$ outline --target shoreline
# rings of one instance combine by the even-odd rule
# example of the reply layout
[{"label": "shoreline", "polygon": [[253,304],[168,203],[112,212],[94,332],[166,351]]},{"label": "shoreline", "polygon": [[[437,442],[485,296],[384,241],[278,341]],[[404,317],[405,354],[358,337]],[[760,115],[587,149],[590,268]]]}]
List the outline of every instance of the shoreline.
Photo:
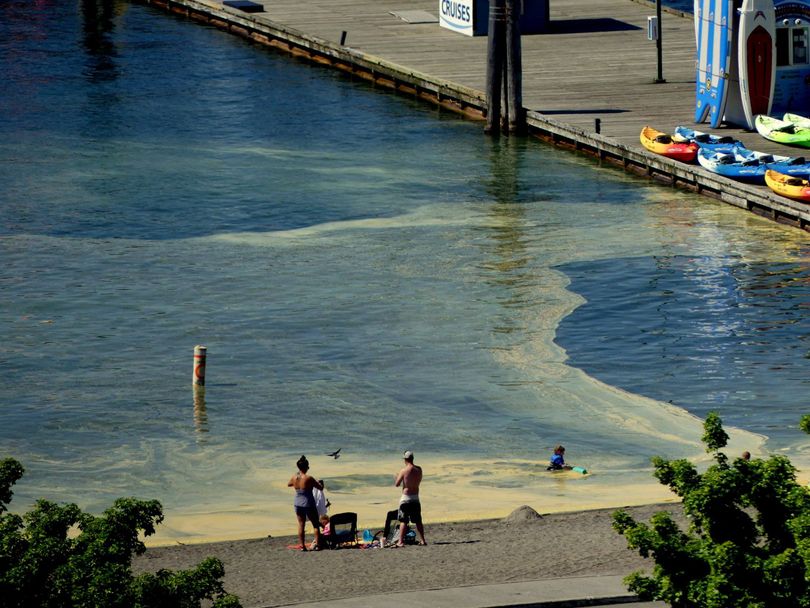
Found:
[{"label": "shoreline", "polygon": [[[295,537],[284,536],[166,547],[149,547],[144,555],[134,558],[134,573],[152,572],[165,568],[176,570],[191,567],[207,556],[215,556],[223,561],[225,568],[224,584],[227,591],[238,595],[245,607],[275,606],[308,601],[326,601],[391,591],[411,591],[549,579],[573,576],[626,575],[636,570],[650,570],[654,564],[627,548],[626,540],[611,528],[611,515],[617,508],[609,508],[538,514],[528,506],[515,508],[506,518],[425,524],[428,547],[411,546],[400,549],[346,549],[304,553],[286,548],[297,541]],[[623,508],[639,521],[648,521],[654,512],[669,510],[682,527],[686,525],[679,503],[657,503]],[[306,584],[301,583],[301,572],[306,572]],[[308,528],[307,539],[313,538]]]},{"label": "shoreline", "polygon": [[[144,540],[146,546],[154,549],[181,546],[198,546],[247,541],[263,537],[266,530],[268,538],[292,538],[296,536],[295,519],[291,506],[285,524],[272,526],[263,525],[271,518],[254,515],[243,517],[231,515],[234,520],[247,522],[242,532],[229,533],[226,528],[220,533],[211,534],[211,530],[223,527],[217,523],[222,517],[223,513],[208,513],[195,516],[169,515],[157,529],[156,534]],[[561,500],[541,505],[532,500],[535,510],[545,515],[560,515],[596,511],[605,511],[628,507],[636,508],[651,504],[660,505],[679,504],[679,499],[666,488],[659,485],[660,491],[642,495],[636,500],[605,502],[577,502],[575,497],[561,496]],[[446,507],[439,508],[426,504],[425,526],[465,525],[482,521],[499,521],[513,512],[513,507],[492,510],[480,509],[448,519],[429,517],[432,512],[448,513]],[[373,516],[366,514],[368,510],[348,508],[330,509],[330,514],[345,512],[358,512],[358,530],[361,534],[365,528],[374,532],[381,530],[386,511],[396,508],[396,500],[386,505],[376,505]],[[176,530],[206,530],[206,536],[160,535],[161,527]],[[167,526],[166,522],[182,519],[183,523],[181,528]],[[312,536],[311,529],[307,523],[307,538]],[[566,502],[575,504],[566,506]]]}]

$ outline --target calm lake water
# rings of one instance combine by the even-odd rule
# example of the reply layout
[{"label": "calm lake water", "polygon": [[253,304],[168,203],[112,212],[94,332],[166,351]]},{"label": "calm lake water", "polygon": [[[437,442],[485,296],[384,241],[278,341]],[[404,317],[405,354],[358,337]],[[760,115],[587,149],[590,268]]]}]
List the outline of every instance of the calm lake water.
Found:
[{"label": "calm lake water", "polygon": [[662,0],[662,5],[668,7],[688,13],[693,13],[694,9],[694,2],[691,0]]},{"label": "calm lake water", "polygon": [[[248,44],[235,37],[128,2],[7,1],[0,5],[0,67],[6,78],[0,97],[5,136],[0,141],[0,334],[0,447],[27,467],[12,504],[20,511],[41,495],[98,512],[122,494],[161,499],[168,516],[159,538],[195,540],[289,532],[294,524],[286,482],[300,453],[309,455],[337,510],[352,510],[379,526],[398,493],[390,484],[403,448],[413,449],[426,470],[425,513],[432,520],[503,515],[523,503],[544,511],[657,500],[669,495],[650,478],[649,456],[701,458],[699,419],[714,408],[736,429],[730,450],[781,451],[806,466],[808,441],[794,428],[807,407],[810,273],[806,235],[697,196],[656,186],[534,141],[486,139],[480,125]],[[544,469],[553,444],[565,442],[569,460],[592,471],[588,476],[551,476]],[[207,391],[195,400],[191,385],[193,345],[209,347]],[[324,456],[341,446],[340,461]]]}]

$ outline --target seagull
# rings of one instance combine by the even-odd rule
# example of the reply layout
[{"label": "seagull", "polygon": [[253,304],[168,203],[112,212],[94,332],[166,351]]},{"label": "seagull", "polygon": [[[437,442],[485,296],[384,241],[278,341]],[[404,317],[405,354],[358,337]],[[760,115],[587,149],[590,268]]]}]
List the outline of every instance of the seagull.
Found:
[{"label": "seagull", "polygon": [[340,456],[340,452],[342,448],[340,448],[335,451],[328,454],[326,455],[335,458],[333,459],[338,459]]}]

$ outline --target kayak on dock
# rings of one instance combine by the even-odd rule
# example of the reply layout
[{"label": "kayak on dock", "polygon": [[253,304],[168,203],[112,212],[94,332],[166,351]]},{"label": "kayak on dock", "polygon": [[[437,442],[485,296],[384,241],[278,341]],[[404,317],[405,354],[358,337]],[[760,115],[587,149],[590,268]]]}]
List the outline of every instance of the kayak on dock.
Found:
[{"label": "kayak on dock", "polygon": [[804,157],[790,157],[754,151],[741,147],[735,147],[731,152],[736,156],[738,160],[744,160],[757,159],[762,163],[767,165],[769,169],[794,177],[810,178],[810,162]]},{"label": "kayak on dock", "polygon": [[743,146],[742,142],[730,136],[719,136],[692,129],[684,126],[676,126],[673,136],[673,141],[685,143],[695,143],[699,145],[701,149],[709,149],[716,152],[730,152],[734,146]]},{"label": "kayak on dock", "polygon": [[711,172],[740,181],[759,184],[765,184],[765,172],[769,169],[791,177],[806,178],[810,177],[810,163],[803,157],[793,157],[781,156],[750,150],[740,146],[734,146],[730,152],[717,152],[710,149],[700,148],[697,157],[699,164]]},{"label": "kayak on dock", "polygon": [[767,139],[781,144],[810,148],[810,128],[805,128],[789,122],[765,115],[757,115],[755,121],[755,125],[758,132]]},{"label": "kayak on dock", "polygon": [[693,142],[676,142],[670,135],[655,129],[649,126],[645,126],[642,130],[640,136],[641,144],[647,149],[655,153],[677,160],[688,163],[694,162],[699,148],[697,144]]},{"label": "kayak on dock", "polygon": [[782,120],[793,124],[801,128],[810,128],[810,118],[802,116],[797,114],[791,113],[784,113]]},{"label": "kayak on dock", "polygon": [[750,183],[763,184],[768,166],[758,158],[754,157],[746,158],[741,158],[730,152],[717,152],[710,149],[702,148],[698,151],[697,158],[700,165],[713,173],[736,180]]},{"label": "kayak on dock", "polygon": [[765,181],[769,188],[778,194],[796,200],[804,202],[810,202],[810,181],[803,179],[782,174],[772,170],[767,170],[765,174]]}]

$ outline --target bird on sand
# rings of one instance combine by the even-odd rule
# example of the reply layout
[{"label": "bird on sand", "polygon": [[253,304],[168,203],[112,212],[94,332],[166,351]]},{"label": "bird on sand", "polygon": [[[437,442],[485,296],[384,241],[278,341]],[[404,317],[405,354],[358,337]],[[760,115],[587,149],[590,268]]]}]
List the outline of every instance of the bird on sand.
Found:
[{"label": "bird on sand", "polygon": [[340,448],[335,451],[327,454],[327,456],[330,456],[334,458],[334,459],[338,459],[340,456],[340,452],[342,448]]}]

